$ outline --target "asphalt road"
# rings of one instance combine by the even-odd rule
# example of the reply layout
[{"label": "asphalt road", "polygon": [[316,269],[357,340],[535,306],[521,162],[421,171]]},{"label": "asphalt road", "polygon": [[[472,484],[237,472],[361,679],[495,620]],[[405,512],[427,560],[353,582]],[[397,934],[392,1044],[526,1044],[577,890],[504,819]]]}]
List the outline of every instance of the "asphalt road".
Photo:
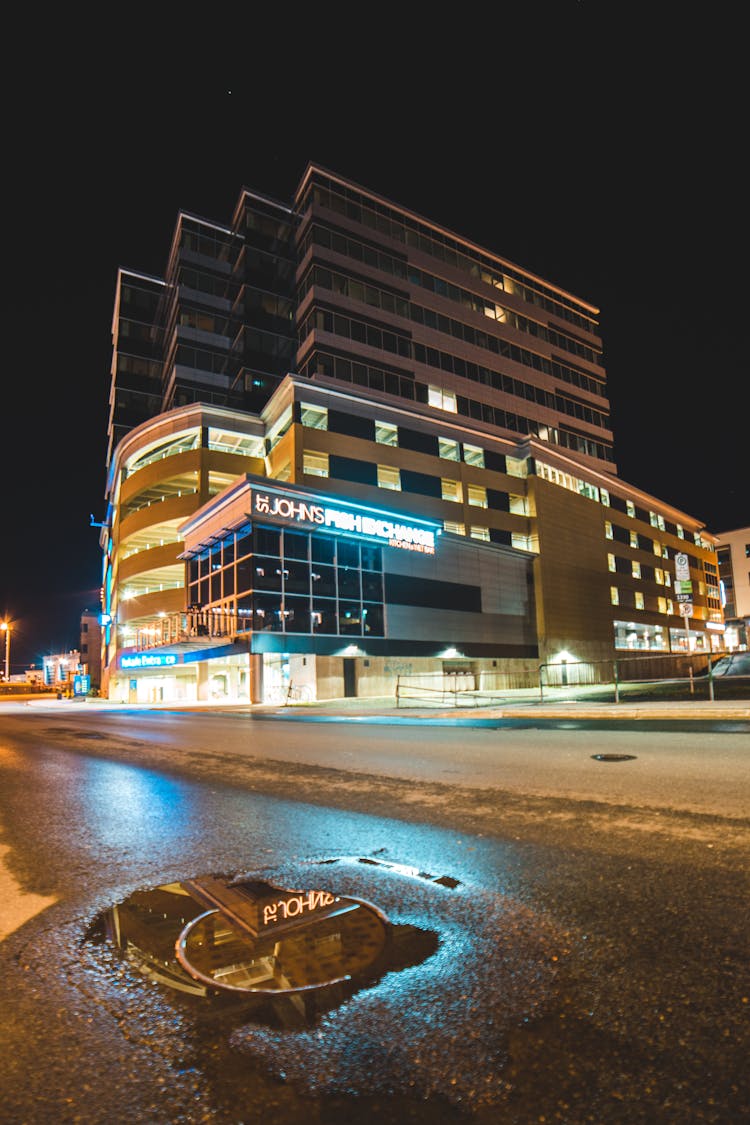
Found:
[{"label": "asphalt road", "polygon": [[[622,731],[369,724],[363,721],[304,723],[234,714],[91,710],[74,705],[43,709],[4,707],[0,713],[0,824],[5,864],[0,913],[0,1072],[4,1125],[56,1122],[256,1122],[451,1122],[718,1123],[732,1125],[750,1115],[747,1069],[750,982],[748,978],[748,739],[745,731]],[[438,950],[296,1028],[192,1002],[153,983],[96,935],[102,913],[134,892],[209,872],[258,872],[292,886],[324,886],[374,901],[394,923],[434,935]],[[596,761],[601,752],[629,754],[624,761]]]}]

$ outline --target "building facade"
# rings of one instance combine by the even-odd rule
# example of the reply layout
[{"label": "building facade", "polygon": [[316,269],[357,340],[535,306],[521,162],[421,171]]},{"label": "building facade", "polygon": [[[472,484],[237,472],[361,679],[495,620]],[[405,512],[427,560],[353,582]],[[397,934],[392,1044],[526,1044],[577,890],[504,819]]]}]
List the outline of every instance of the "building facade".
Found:
[{"label": "building facade", "polygon": [[[715,542],[699,522],[618,479],[596,308],[463,238],[312,164],[288,206],[244,190],[226,226],[180,213],[163,279],[120,270],[115,304],[104,555],[103,691],[116,698],[272,698],[291,683],[311,694],[389,693],[398,674],[528,675],[559,658],[602,662],[618,651],[665,652],[719,649],[723,630]],[[432,531],[431,552],[352,530],[379,524]],[[285,509],[339,511],[348,527],[292,526],[277,514]],[[262,491],[275,498],[276,514],[250,509]]]},{"label": "building facade", "polygon": [[717,549],[722,599],[726,623],[726,645],[731,650],[747,650],[750,636],[750,527],[717,533]]}]

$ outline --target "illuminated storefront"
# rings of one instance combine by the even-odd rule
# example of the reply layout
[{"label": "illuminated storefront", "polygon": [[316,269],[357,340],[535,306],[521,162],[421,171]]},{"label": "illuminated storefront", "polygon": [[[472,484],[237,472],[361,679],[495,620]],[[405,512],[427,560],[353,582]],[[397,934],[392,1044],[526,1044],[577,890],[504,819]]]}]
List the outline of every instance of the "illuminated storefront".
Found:
[{"label": "illuminated storefront", "polygon": [[[392,689],[394,669],[441,671],[448,651],[476,664],[496,658],[537,658],[528,579],[529,559],[510,549],[445,535],[438,522],[391,512],[298,486],[285,486],[246,474],[203,507],[182,526],[188,607],[183,616],[183,640],[167,649],[122,653],[119,662],[121,695],[134,702],[176,699],[282,702],[292,689],[311,699],[340,694],[373,694]],[[484,612],[480,575],[507,576],[507,596],[501,614]]]}]

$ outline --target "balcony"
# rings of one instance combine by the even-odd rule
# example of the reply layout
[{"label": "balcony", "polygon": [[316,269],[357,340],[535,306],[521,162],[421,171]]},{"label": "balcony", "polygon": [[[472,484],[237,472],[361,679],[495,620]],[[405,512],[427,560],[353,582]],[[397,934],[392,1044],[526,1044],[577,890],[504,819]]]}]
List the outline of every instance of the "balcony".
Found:
[{"label": "balcony", "polygon": [[189,610],[178,613],[166,614],[138,624],[134,629],[134,637],[128,637],[123,646],[138,651],[179,645],[186,649],[206,647],[207,642],[214,644],[231,643],[238,633],[238,619],[236,614],[230,614],[219,611]]}]

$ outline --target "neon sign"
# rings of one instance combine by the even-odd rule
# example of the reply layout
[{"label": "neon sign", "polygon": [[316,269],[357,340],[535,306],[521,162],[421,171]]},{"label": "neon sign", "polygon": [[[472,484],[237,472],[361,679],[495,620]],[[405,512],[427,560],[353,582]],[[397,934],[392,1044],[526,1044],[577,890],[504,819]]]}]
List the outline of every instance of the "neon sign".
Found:
[{"label": "neon sign", "polygon": [[402,523],[395,517],[331,506],[302,498],[266,491],[252,491],[252,514],[273,521],[314,527],[376,540],[394,547],[430,554],[435,554],[436,528],[432,526]]},{"label": "neon sign", "polygon": [[336,900],[331,892],[310,890],[305,893],[296,894],[284,899],[280,899],[275,902],[269,903],[263,906],[263,925],[266,926],[305,914],[310,913],[333,904]]},{"label": "neon sign", "polygon": [[130,668],[163,667],[174,665],[178,663],[178,656],[174,654],[154,654],[141,653],[133,655],[123,655],[120,660],[120,668]]}]

